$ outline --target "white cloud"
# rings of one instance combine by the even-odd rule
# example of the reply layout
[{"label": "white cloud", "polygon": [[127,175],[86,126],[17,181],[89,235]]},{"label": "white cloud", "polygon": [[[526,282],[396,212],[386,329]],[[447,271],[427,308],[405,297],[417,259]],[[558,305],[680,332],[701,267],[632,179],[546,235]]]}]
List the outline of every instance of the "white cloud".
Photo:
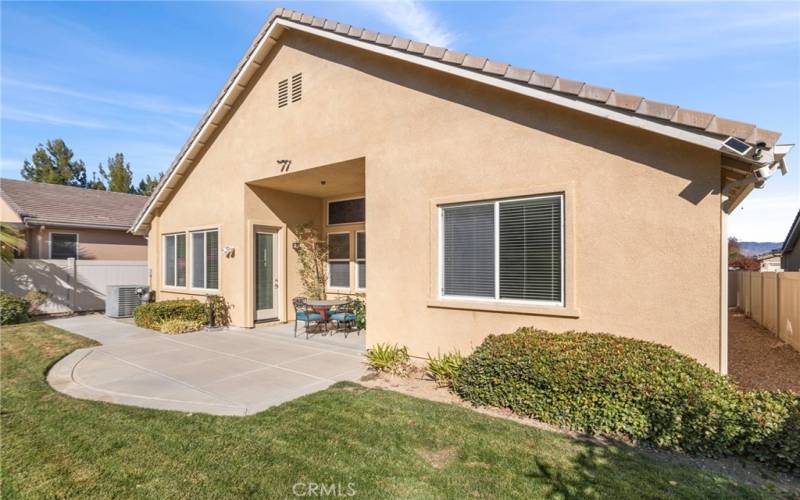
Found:
[{"label": "white cloud", "polygon": [[403,0],[399,1],[366,3],[365,5],[380,15],[390,24],[401,33],[406,35],[415,40],[439,46],[449,46],[456,38],[455,34],[449,30],[433,11],[422,3],[415,0]]},{"label": "white cloud", "polygon": [[200,115],[206,110],[201,108],[171,103],[160,97],[118,93],[110,94],[90,94],[73,90],[60,86],[36,83],[4,78],[0,83],[4,86],[10,86],[36,92],[44,92],[76,98],[84,100],[144,111],[163,114],[177,114]]},{"label": "white cloud", "polygon": [[2,111],[2,118],[13,121],[31,123],[41,123],[53,125],[63,125],[81,128],[92,129],[111,130],[113,127],[98,121],[79,119],[56,115],[52,113],[39,113],[15,109],[5,106]]}]

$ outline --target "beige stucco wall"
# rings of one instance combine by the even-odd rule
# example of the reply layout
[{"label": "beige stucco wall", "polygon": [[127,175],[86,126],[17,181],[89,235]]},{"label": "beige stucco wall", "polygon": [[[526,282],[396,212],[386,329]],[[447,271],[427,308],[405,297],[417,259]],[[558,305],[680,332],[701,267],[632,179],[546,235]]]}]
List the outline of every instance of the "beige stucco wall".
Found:
[{"label": "beige stucco wall", "polygon": [[145,260],[147,256],[147,240],[143,237],[133,235],[124,231],[89,229],[67,228],[31,227],[26,230],[26,238],[27,246],[25,254],[27,258],[34,258],[49,259],[49,243],[50,233],[65,233],[78,235],[79,258],[87,260]]},{"label": "beige stucco wall", "polygon": [[[193,171],[154,220],[150,232],[150,267],[160,298],[187,296],[160,288],[160,234],[204,227],[220,227],[220,246],[235,246],[236,256],[221,260],[221,292],[233,305],[232,318],[235,326],[253,325],[250,236],[254,222],[285,227],[323,213],[316,200],[252,189],[245,183],[280,174],[279,159],[291,159],[291,172],[363,157],[366,165],[368,296],[368,343],[387,342],[404,344],[417,356],[456,349],[469,353],[487,334],[508,332],[526,324],[561,332],[572,329],[607,332],[666,343],[718,370],[720,361],[720,154],[660,136],[428,70],[292,32],[270,56],[266,69],[200,158],[195,159]],[[535,193],[556,188],[566,191],[567,298],[570,311],[532,314],[437,307],[430,291],[436,289],[432,230],[435,199],[497,197],[512,192]],[[303,100],[278,110],[276,103],[277,81],[303,72]],[[285,238],[285,298],[300,294],[289,238]]]},{"label": "beige stucco wall", "polygon": [[16,211],[9,206],[6,201],[0,198],[0,222],[15,224],[21,223],[22,221]]}]

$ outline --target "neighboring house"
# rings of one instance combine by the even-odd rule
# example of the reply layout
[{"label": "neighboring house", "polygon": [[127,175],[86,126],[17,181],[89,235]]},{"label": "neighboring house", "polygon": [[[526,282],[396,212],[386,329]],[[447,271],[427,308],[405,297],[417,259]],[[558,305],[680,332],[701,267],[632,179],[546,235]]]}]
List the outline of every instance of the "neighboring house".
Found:
[{"label": "neighboring house", "polygon": [[790,272],[793,271],[795,272],[800,271],[800,248],[798,248],[798,241],[800,238],[800,209],[798,212],[788,233],[781,249],[781,265],[784,271]]},{"label": "neighboring house", "polygon": [[307,222],[327,235],[329,246],[329,291],[333,294],[367,293],[368,345],[384,342],[406,345],[416,357],[456,350],[467,353],[487,337],[530,325],[553,331],[578,330],[605,332],[667,344],[722,372],[727,370],[727,253],[726,215],[763,179],[780,167],[789,148],[775,145],[780,134],[744,123],[417,42],[279,8],[271,16],[175,160],[131,230],[148,237],[151,283],[159,299],[203,297],[207,293],[221,293],[231,305],[232,324],[251,328],[259,320],[293,321],[291,298],[303,294],[294,245],[296,227]]},{"label": "neighboring house", "polygon": [[26,242],[26,249],[23,257],[31,259],[61,259],[74,258],[84,260],[145,260],[147,256],[147,242],[145,238],[131,234],[127,231],[146,202],[147,197],[129,194],[94,190],[76,187],[7,179],[0,179],[0,220],[15,226],[23,232]]},{"label": "neighboring house", "polygon": [[759,255],[755,257],[760,264],[760,272],[778,272],[782,270],[781,263],[781,253],[779,249]]}]

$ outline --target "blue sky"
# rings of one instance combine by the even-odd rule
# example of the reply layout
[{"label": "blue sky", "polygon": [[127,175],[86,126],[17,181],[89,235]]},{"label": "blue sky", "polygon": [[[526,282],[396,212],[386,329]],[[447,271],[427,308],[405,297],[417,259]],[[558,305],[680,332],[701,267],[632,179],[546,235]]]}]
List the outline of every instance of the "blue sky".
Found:
[{"label": "blue sky", "polygon": [[[450,47],[523,66],[753,123],[784,133],[780,143],[800,143],[800,3],[565,3],[402,2],[394,3],[149,2],[1,3],[2,25],[0,164],[3,176],[18,178],[21,165],[40,141],[61,136],[91,170],[115,152],[125,152],[137,177],[165,170],[238,61],[270,11],[279,5],[353,24]],[[771,179],[765,188],[752,194],[730,219],[729,232],[743,240],[782,241],[800,204],[800,158],[796,150],[789,158],[791,174]]]}]

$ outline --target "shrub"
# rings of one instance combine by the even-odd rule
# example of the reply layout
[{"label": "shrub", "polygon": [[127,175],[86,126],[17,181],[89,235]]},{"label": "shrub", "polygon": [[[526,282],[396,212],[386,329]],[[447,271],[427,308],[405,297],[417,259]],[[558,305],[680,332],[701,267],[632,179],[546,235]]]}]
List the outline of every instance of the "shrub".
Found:
[{"label": "shrub", "polygon": [[800,471],[800,397],[787,391],[754,391],[743,393],[740,411],[743,417],[743,431],[737,445],[737,454],[762,462],[770,463],[778,468],[790,471]]},{"label": "shrub", "polygon": [[366,303],[363,297],[360,295],[353,299],[353,309],[355,316],[355,326],[358,330],[362,330],[366,328]]},{"label": "shrub", "polygon": [[588,433],[624,437],[666,448],[714,456],[738,454],[785,468],[796,468],[798,457],[798,396],[764,393],[744,393],[739,391],[729,379],[666,346],[609,335],[571,332],[558,334],[523,327],[513,334],[488,337],[474,353],[465,359],[453,382],[454,390],[463,398],[475,404],[508,408],[519,414],[534,417],[545,422]]},{"label": "shrub", "polygon": [[28,311],[30,307],[29,302],[25,299],[4,291],[0,291],[0,325],[10,325],[24,322],[29,320]]},{"label": "shrub", "polygon": [[31,290],[25,295],[25,299],[29,302],[29,311],[32,315],[36,309],[47,301],[50,295],[47,292],[39,290]]},{"label": "shrub", "polygon": [[428,355],[428,360],[427,365],[428,371],[440,387],[452,386],[453,379],[463,363],[463,356],[458,352],[454,352],[434,357]]},{"label": "shrub", "polygon": [[222,295],[209,295],[206,302],[208,323],[211,327],[228,326],[230,322],[230,318],[229,311],[230,307]]},{"label": "shrub", "polygon": [[206,305],[196,300],[169,300],[167,301],[153,302],[140,305],[134,311],[134,320],[136,325],[145,328],[158,330],[160,324],[166,320],[178,319],[192,321],[196,322],[202,325],[207,323],[207,318]]},{"label": "shrub", "polygon": [[197,331],[203,327],[203,322],[185,319],[169,319],[161,322],[157,329],[162,332],[168,334],[179,334]]},{"label": "shrub", "polygon": [[410,359],[407,349],[407,347],[380,343],[367,350],[366,356],[369,367],[375,371],[396,374],[401,374],[406,372],[410,367],[409,363]]}]

